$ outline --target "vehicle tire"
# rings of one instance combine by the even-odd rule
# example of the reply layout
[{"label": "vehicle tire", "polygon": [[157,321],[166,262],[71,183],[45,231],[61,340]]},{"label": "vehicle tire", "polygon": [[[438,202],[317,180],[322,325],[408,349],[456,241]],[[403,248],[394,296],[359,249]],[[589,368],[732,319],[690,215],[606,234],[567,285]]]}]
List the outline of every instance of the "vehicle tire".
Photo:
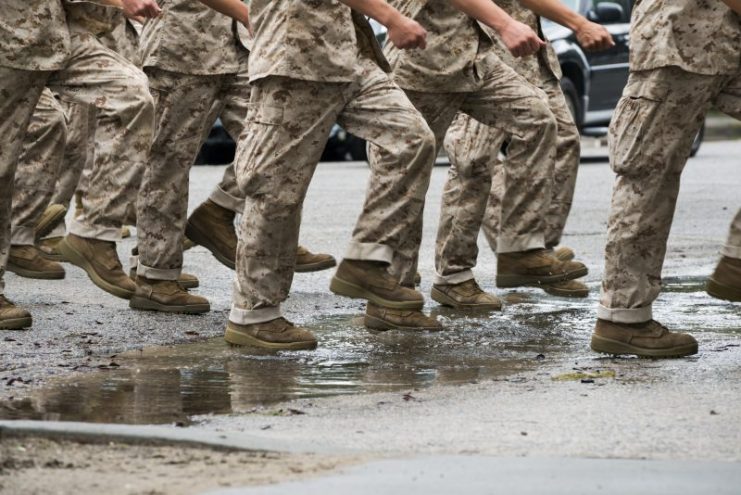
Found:
[{"label": "vehicle tire", "polygon": [[567,77],[563,77],[561,80],[561,88],[565,97],[567,105],[571,113],[578,128],[581,129],[583,122],[583,113],[582,104],[575,84]]},{"label": "vehicle tire", "polygon": [[694,140],[692,146],[690,156],[695,157],[699,151],[704,138],[705,128],[704,122],[701,128]]}]

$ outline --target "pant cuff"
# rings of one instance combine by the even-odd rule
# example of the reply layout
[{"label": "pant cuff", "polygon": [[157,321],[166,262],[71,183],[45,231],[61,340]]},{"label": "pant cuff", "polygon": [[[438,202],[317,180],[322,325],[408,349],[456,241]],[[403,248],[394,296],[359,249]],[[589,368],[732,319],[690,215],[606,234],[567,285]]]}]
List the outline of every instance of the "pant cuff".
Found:
[{"label": "pant cuff", "polygon": [[247,325],[266,322],[274,320],[282,316],[280,306],[255,309],[250,310],[237,307],[236,305],[232,305],[229,317],[230,321],[236,324],[243,325]]},{"label": "pant cuff", "polygon": [[505,238],[500,235],[497,241],[497,253],[505,253],[520,252],[535,249],[540,249],[545,247],[545,238],[543,233],[538,233],[519,236],[514,238]]},{"label": "pant cuff", "polygon": [[90,226],[83,223],[76,219],[73,219],[70,223],[68,230],[70,233],[81,237],[112,242],[118,242],[122,240],[121,231],[121,227],[112,227]]},{"label": "pant cuff", "polygon": [[10,241],[11,245],[27,246],[35,244],[35,233],[33,228],[29,227],[19,227],[21,226],[13,228]]},{"label": "pant cuff", "polygon": [[457,285],[475,278],[473,272],[469,269],[455,273],[446,275],[436,274],[434,278],[434,285]]},{"label": "pant cuff", "polygon": [[597,309],[597,317],[600,319],[610,321],[617,323],[624,323],[628,324],[639,323],[643,323],[653,319],[652,312],[652,306],[628,309],[626,308],[608,308],[600,304]]},{"label": "pant cuff", "polygon": [[224,208],[240,214],[244,211],[244,198],[239,198],[232,195],[217,186],[212,192],[209,198],[212,202]]},{"label": "pant cuff", "polygon": [[741,259],[741,246],[734,246],[726,244],[722,247],[721,252],[722,255],[728,257],[737,259]]},{"label": "pant cuff", "polygon": [[177,281],[180,275],[181,269],[160,269],[146,266],[139,262],[137,256],[137,276],[141,276],[149,279],[158,280],[164,280]]},{"label": "pant cuff", "polygon": [[348,246],[345,256],[346,259],[373,261],[391,263],[393,259],[393,250],[388,246],[382,244],[368,243],[362,243],[351,241]]},{"label": "pant cuff", "polygon": [[42,238],[43,239],[55,238],[60,237],[64,237],[67,233],[66,225],[62,222],[56,227],[47,235]]}]

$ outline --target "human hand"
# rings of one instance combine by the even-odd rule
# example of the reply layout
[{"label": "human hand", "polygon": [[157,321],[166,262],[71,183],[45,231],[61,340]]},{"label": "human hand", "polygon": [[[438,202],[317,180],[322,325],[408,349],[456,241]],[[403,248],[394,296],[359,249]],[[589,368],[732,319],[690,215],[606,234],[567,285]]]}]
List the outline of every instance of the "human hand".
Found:
[{"label": "human hand", "polygon": [[611,35],[603,25],[586,20],[579,28],[574,31],[578,42],[586,51],[600,51],[608,49],[615,45],[614,41]]},{"label": "human hand", "polygon": [[546,45],[530,27],[518,21],[513,20],[498,32],[507,49],[516,57],[522,57],[534,54]]},{"label": "human hand", "polygon": [[427,32],[419,23],[405,16],[399,14],[394,20],[387,25],[388,31],[388,38],[397,48],[402,49],[426,48],[426,38]]}]

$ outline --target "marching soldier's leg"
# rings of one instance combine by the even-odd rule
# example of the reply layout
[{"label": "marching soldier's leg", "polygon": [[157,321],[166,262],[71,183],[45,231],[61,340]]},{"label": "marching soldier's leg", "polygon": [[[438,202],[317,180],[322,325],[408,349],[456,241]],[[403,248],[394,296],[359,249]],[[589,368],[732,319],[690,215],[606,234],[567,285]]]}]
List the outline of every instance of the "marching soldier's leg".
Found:
[{"label": "marching soldier's leg", "polygon": [[94,105],[96,109],[95,154],[87,192],[83,198],[81,215],[71,221],[67,237],[59,244],[60,251],[72,263],[84,269],[95,284],[111,294],[127,299],[133,295],[135,284],[123,271],[116,249],[116,241],[121,240],[121,227],[131,213],[131,206],[136,198],[152,140],[154,108],[145,75],[121,56],[107,49],[89,32],[72,32],[72,53],[64,69],[53,76],[49,83],[50,87],[65,98],[72,98],[83,103]]},{"label": "marching soldier's leg", "polygon": [[235,168],[240,188],[245,193],[245,209],[241,218],[233,302],[225,337],[232,344],[295,349],[314,348],[318,342],[310,332],[294,326],[282,318],[280,305],[288,296],[294,272],[302,206],[308,187],[330,131],[344,104],[344,92],[349,84],[304,81],[290,78],[270,76],[256,81],[251,90],[251,105],[245,128],[238,140]]},{"label": "marching soldier's leg", "polygon": [[[395,328],[440,330],[439,321],[422,314],[423,296],[413,289],[422,232],[422,213],[435,156],[434,136],[429,126],[404,93],[374,64],[367,62],[367,76],[360,91],[344,110],[339,121],[347,130],[369,142],[371,176],[363,210],[353,233],[353,238],[332,282],[331,288],[335,293],[368,299],[365,326],[381,330]],[[450,107],[443,121],[446,128],[456,112]],[[399,278],[401,286],[389,273],[386,265],[392,262],[391,271]]]},{"label": "marching soldier's leg", "polygon": [[[708,283],[708,292],[712,296],[741,303],[741,210],[739,210],[731,225],[728,238],[721,251],[722,257]],[[741,76],[736,76],[731,82],[726,85],[721,93],[713,102],[716,108],[737,119],[741,120]]]},{"label": "marching soldier's leg", "polygon": [[598,352],[635,354],[654,357],[685,355],[697,352],[697,342],[689,335],[672,333],[652,320],[652,304],[660,292],[662,266],[679,190],[681,172],[689,156],[692,142],[701,126],[713,95],[718,93],[719,77],[688,73],[675,66],[650,70],[632,72],[610,127],[610,149],[611,165],[617,176],[614,187],[606,248],[606,257],[597,325],[592,340],[592,348]]},{"label": "marching soldier's leg", "polygon": [[556,154],[554,170],[551,201],[546,218],[546,247],[554,249],[560,243],[571,208],[577,179],[581,149],[580,135],[561,89],[559,81],[551,78],[546,84],[541,85],[547,96],[550,110],[554,114],[557,123]]},{"label": "marching soldier's leg", "polygon": [[[63,267],[57,262],[46,260],[35,246],[37,228],[53,194],[67,139],[67,130],[63,108],[56,100],[50,90],[46,89],[42,94],[28,129],[22,153],[18,161],[13,197],[11,246],[7,270],[23,277],[45,279],[62,279],[66,275]],[[58,206],[54,211],[56,218],[49,221],[61,221],[67,209]]]},{"label": "marching soldier's leg", "polygon": [[[225,170],[221,182],[213,191],[208,200],[201,204],[189,217],[186,232],[189,239],[198,238],[198,243],[213,252],[216,258],[230,268],[234,269],[237,239],[234,224],[235,215],[244,211],[244,196],[237,183],[233,162]],[[220,97],[221,103],[213,106],[211,115],[207,118],[207,122],[212,122],[219,117],[230,136],[236,139],[242,134],[248,109],[250,87],[246,71],[235,75],[232,82]],[[308,272],[324,270],[336,266],[336,260],[331,255],[322,253],[313,253],[299,244],[297,251],[296,272]],[[247,67],[246,55],[242,66]]]},{"label": "marching soldier's leg", "polygon": [[[208,199],[196,208],[187,220],[185,233],[188,239],[208,249],[218,261],[233,270],[236,265],[235,258],[237,246],[237,237],[234,224],[236,215],[244,210],[244,194],[239,190],[233,163],[226,167],[221,181],[213,191]],[[242,134],[247,116],[251,89],[247,75],[248,57],[247,52],[240,52],[240,72],[229,76],[206,118],[206,122],[210,124],[219,117],[228,134],[236,141]],[[211,126],[208,126],[202,140],[204,141]]]},{"label": "marching soldier's leg", "polygon": [[151,151],[138,198],[138,260],[136,292],[130,302],[131,308],[172,312],[199,313],[210,311],[210,305],[204,298],[192,295],[179,288],[177,281],[181,273],[183,260],[182,248],[187,218],[189,173],[202,139],[207,116],[227,76],[196,76],[167,71],[152,67],[146,70],[155,102],[157,126]]},{"label": "marching soldier's leg", "polygon": [[18,329],[30,327],[32,323],[31,314],[13,305],[4,295],[4,274],[10,248],[11,228],[11,213],[15,171],[27,129],[33,115],[34,109],[44,88],[49,73],[39,71],[35,72],[0,67],[0,113],[3,117],[0,121],[0,329]]},{"label": "marching soldier's leg", "polygon": [[[459,114],[447,132],[444,143],[451,163],[443,193],[441,213],[437,235],[435,259],[436,275],[430,297],[441,304],[459,309],[478,309],[499,310],[502,306],[501,301],[493,295],[483,291],[476,283],[472,269],[476,264],[478,252],[477,240],[482,220],[482,215],[491,187],[492,170],[491,163],[500,145],[499,134],[495,129],[484,125],[464,114]],[[469,133],[480,133],[481,139]],[[476,150],[470,149],[478,145]]]}]

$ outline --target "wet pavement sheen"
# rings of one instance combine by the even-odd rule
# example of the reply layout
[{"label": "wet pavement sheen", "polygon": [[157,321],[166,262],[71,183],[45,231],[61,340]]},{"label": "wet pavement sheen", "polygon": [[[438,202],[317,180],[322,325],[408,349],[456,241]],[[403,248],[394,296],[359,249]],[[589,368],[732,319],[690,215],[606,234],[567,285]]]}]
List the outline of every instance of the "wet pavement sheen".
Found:
[{"label": "wet pavement sheen", "polygon": [[[465,384],[488,380],[514,379],[524,372],[550,373],[554,380],[601,378],[651,382],[671,376],[679,367],[689,380],[706,380],[709,374],[738,374],[741,337],[741,307],[707,297],[702,278],[677,278],[666,280],[666,298],[671,300],[672,313],[662,318],[666,323],[692,330],[701,341],[701,355],[680,360],[652,361],[610,358],[591,353],[586,347],[593,322],[593,298],[577,301],[549,297],[533,289],[508,294],[504,313],[461,315],[436,305],[431,310],[448,328],[440,333],[370,332],[364,328],[359,314],[341,313],[300,322],[312,329],[321,341],[318,350],[275,353],[248,348],[230,347],[220,338],[173,346],[151,347],[118,355],[97,371],[55,380],[23,399],[0,402],[0,419],[35,419],[115,423],[191,425],[201,415],[254,413],[282,415],[303,414],[299,411],[277,405],[290,400],[372,392],[409,391],[436,385]],[[663,312],[660,299],[656,312]]]}]

